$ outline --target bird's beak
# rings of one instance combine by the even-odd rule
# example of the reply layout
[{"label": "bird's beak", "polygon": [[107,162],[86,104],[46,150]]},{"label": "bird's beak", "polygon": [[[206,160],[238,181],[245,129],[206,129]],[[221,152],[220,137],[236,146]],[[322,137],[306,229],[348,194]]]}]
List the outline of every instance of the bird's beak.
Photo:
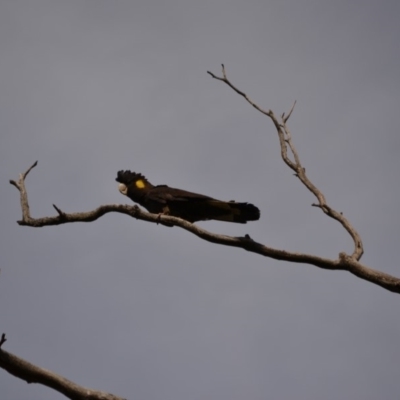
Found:
[{"label": "bird's beak", "polygon": [[128,190],[126,185],[121,183],[118,185],[118,189],[123,195],[127,195]]}]

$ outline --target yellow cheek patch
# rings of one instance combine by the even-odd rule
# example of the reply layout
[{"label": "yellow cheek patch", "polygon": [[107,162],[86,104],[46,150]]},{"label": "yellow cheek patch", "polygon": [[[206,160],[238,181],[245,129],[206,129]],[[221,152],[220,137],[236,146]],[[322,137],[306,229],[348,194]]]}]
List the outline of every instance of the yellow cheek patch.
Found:
[{"label": "yellow cheek patch", "polygon": [[140,189],[143,189],[145,186],[145,184],[143,180],[137,180],[135,183],[136,187]]}]

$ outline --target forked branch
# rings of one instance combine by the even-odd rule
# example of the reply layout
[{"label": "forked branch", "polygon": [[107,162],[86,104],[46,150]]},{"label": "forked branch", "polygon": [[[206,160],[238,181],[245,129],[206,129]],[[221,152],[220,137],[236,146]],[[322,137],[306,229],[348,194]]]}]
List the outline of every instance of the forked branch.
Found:
[{"label": "forked branch", "polygon": [[[343,214],[338,212],[329,206],[324,195],[311,181],[308,177],[305,169],[301,163],[299,156],[292,140],[291,133],[287,125],[287,123],[294,109],[296,102],[295,102],[286,117],[283,112],[280,122],[271,110],[265,110],[252,101],[247,94],[241,91],[228,80],[224,64],[222,64],[222,77],[217,76],[211,72],[207,71],[213,78],[223,82],[244,98],[250,104],[260,112],[270,118],[275,126],[278,134],[281,150],[281,155],[283,160],[295,173],[300,180],[314,195],[317,199],[318,203],[312,205],[318,207],[327,215],[340,223],[350,235],[354,243],[354,250],[350,258],[357,261],[361,259],[363,252],[363,245],[360,235]],[[291,160],[288,154],[289,150],[294,160]]]}]

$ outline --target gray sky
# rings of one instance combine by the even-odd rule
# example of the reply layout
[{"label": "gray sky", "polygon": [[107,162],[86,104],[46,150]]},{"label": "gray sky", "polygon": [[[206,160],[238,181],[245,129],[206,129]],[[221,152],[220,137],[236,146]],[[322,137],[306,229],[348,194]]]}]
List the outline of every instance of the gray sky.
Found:
[{"label": "gray sky", "polygon": [[[101,204],[127,202],[118,192],[115,177],[118,169],[131,169],[145,174],[155,184],[163,183],[223,199],[252,202],[261,209],[261,220],[244,226],[208,221],[200,225],[214,232],[236,235],[246,234],[273,247],[334,257],[341,251],[351,251],[352,242],[340,226],[309,205],[315,200],[283,164],[272,123],[245,103],[238,95],[206,74],[207,69],[220,74],[220,63],[225,63],[229,78],[261,105],[278,113],[289,110],[295,98],[299,102],[290,122],[293,137],[310,178],[322,189],[333,207],[345,213],[363,237],[366,252],[362,260],[368,265],[400,277],[397,250],[400,236],[399,179],[400,30],[398,1],[227,1],[25,1],[0,2],[0,145],[1,220],[0,330],[9,336],[4,349],[84,385],[133,399],[227,399],[232,400],[297,399],[394,399],[400,391],[400,297],[344,272],[333,272],[266,259],[244,251],[208,244],[179,229],[153,225],[116,214],[108,215],[93,223],[34,229],[16,225],[20,215],[18,191],[7,183],[38,159],[39,165],[26,180],[33,217],[54,215],[53,202],[66,212],[91,210]],[[25,383],[0,370],[0,397],[5,400],[51,400],[65,398],[49,389]]]}]

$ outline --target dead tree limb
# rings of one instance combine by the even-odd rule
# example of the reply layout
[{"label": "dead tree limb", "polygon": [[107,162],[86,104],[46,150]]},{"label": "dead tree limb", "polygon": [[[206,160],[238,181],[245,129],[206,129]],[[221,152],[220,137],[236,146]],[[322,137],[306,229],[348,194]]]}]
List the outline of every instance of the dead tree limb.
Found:
[{"label": "dead tree limb", "polygon": [[[22,219],[16,222],[21,226],[42,227],[77,222],[92,222],[106,214],[112,212],[122,213],[137,219],[167,226],[177,226],[190,232],[202,239],[212,243],[239,248],[270,258],[278,260],[311,265],[328,270],[345,270],[363,279],[396,293],[400,293],[400,279],[368,267],[359,262],[360,252],[356,252],[351,256],[341,252],[336,260],[320,257],[310,254],[294,252],[272,248],[254,240],[248,235],[237,237],[212,233],[198,226],[180,218],[164,215],[152,214],[144,211],[135,205],[125,205],[117,204],[103,205],[89,212],[66,213],[54,205],[58,215],[50,217],[33,218],[30,213],[27,193],[25,185],[25,180],[29,172],[37,165],[36,161],[25,173],[21,174],[18,181],[9,180],[11,184],[19,190],[22,215]],[[358,239],[358,234],[346,219],[327,205],[324,197],[307,178],[304,171],[300,169],[300,179],[305,181],[315,191],[321,207],[326,214],[339,221]],[[283,151],[287,151],[286,145]],[[361,244],[361,240],[355,242]],[[278,128],[282,129],[278,123]]]},{"label": "dead tree limb", "polygon": [[55,373],[32,364],[25,360],[5,351],[1,347],[6,340],[5,335],[3,332],[0,342],[0,367],[15,376],[29,383],[38,383],[53,389],[61,393],[71,400],[126,400],[122,398],[108,393],[90,389],[80,386],[73,382]]},{"label": "dead tree limb", "polygon": [[[352,237],[354,244],[354,250],[351,259],[359,261],[363,253],[363,245],[360,235],[347,219],[340,213],[336,211],[328,205],[325,197],[322,193],[310,180],[307,176],[305,168],[301,164],[299,156],[293,143],[290,131],[286,124],[294,109],[296,102],[295,102],[286,117],[283,112],[280,122],[272,110],[264,110],[254,102],[243,92],[238,89],[228,80],[224,64],[222,64],[222,77],[217,76],[211,72],[207,71],[214,79],[224,82],[237,93],[246,99],[246,101],[263,114],[269,117],[275,126],[278,134],[281,150],[281,155],[284,162],[292,169],[303,184],[314,194],[318,201],[318,204],[313,204],[321,209],[325,214],[339,222]],[[294,160],[290,159],[288,152],[289,148]]]}]

